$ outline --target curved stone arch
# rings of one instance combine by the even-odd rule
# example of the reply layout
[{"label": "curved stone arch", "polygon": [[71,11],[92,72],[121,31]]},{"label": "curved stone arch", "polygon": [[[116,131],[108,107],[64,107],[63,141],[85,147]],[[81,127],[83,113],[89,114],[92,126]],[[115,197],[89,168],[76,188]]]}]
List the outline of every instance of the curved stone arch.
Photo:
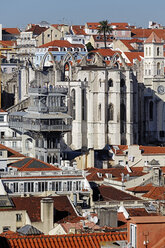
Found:
[{"label": "curved stone arch", "polygon": [[[103,66],[105,65],[104,63],[104,59],[102,55],[98,52],[92,53],[94,52],[88,52],[87,54],[83,56],[80,62],[81,67],[82,66],[85,66],[90,64],[94,65],[94,64],[99,66]],[[93,58],[89,64],[87,61],[87,59],[90,54],[93,54],[94,55]]]},{"label": "curved stone arch", "polygon": [[65,55],[62,61],[62,65],[64,66],[67,62],[69,62],[70,57],[71,58],[73,62],[73,64],[75,64],[75,60],[73,54],[72,53],[68,51]]},{"label": "curved stone arch", "polygon": [[112,67],[110,68],[114,67],[114,64],[115,66],[117,55],[121,60],[121,61],[124,66],[124,68],[126,68],[127,70],[128,67],[125,61],[121,55],[120,53],[116,52],[112,57],[111,61],[110,62],[109,67]]},{"label": "curved stone arch", "polygon": [[73,63],[74,66],[76,63],[75,57],[74,57],[76,54],[82,58],[84,56],[82,54],[77,51],[76,51],[72,53],[68,51],[64,57],[62,61],[63,66],[68,62],[69,62],[70,57]]},{"label": "curved stone arch", "polygon": [[40,63],[39,69],[42,70],[43,70],[44,64],[47,56],[50,55],[53,63],[53,67],[55,71],[56,66],[53,54],[52,53],[48,51],[48,52],[45,53]]}]

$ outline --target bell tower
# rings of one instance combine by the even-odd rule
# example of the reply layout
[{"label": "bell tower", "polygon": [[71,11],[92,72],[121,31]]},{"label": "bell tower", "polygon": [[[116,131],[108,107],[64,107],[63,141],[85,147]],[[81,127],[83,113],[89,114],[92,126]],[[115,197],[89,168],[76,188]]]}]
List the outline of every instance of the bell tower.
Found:
[{"label": "bell tower", "polygon": [[159,78],[164,78],[164,61],[163,44],[162,40],[155,34],[157,33],[152,32],[151,34],[145,42],[144,45],[144,82],[145,86],[149,86],[152,88],[154,87],[153,82],[152,84],[153,79]]},{"label": "bell tower", "polygon": [[164,44],[162,40],[157,36],[156,32],[152,32],[144,44],[144,59],[143,63],[144,73],[144,92],[143,90],[144,97],[143,101],[144,105],[143,121],[144,131],[143,135],[145,144],[165,144],[165,87],[164,64],[164,55],[163,46]]}]

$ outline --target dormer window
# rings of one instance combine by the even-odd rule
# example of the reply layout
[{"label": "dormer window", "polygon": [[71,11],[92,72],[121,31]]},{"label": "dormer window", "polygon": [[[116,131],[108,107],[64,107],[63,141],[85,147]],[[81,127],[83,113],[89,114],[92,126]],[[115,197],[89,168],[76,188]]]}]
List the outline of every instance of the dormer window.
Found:
[{"label": "dormer window", "polygon": [[100,179],[102,177],[102,173],[98,172],[97,174]]}]

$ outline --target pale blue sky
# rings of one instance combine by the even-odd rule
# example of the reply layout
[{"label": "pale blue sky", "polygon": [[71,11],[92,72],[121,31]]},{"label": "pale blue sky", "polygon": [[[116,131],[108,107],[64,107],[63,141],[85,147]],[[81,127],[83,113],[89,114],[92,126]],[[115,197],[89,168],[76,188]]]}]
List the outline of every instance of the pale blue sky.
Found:
[{"label": "pale blue sky", "polygon": [[110,22],[127,22],[133,25],[148,27],[149,19],[165,25],[165,1],[163,0],[106,0],[46,0],[7,0],[2,0],[0,4],[0,23],[2,23],[3,27],[23,27],[30,23],[38,23],[43,20],[47,21],[52,24],[58,23],[79,24],[83,24],[88,21],[89,22],[95,22],[107,19]]}]

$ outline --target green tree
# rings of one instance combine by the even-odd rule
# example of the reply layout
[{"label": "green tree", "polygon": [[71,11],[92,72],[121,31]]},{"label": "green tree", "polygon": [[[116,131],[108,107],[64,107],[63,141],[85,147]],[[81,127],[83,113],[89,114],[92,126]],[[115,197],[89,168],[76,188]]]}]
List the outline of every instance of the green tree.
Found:
[{"label": "green tree", "polygon": [[100,26],[98,28],[98,33],[101,34],[103,33],[104,38],[104,42],[105,50],[107,48],[106,43],[106,34],[110,34],[112,31],[113,30],[110,26],[109,24],[108,26],[108,21],[106,20],[101,21],[99,22]]},{"label": "green tree", "polygon": [[86,47],[88,51],[89,52],[93,50],[94,50],[94,48],[91,43],[92,42],[88,42],[86,45]]}]

